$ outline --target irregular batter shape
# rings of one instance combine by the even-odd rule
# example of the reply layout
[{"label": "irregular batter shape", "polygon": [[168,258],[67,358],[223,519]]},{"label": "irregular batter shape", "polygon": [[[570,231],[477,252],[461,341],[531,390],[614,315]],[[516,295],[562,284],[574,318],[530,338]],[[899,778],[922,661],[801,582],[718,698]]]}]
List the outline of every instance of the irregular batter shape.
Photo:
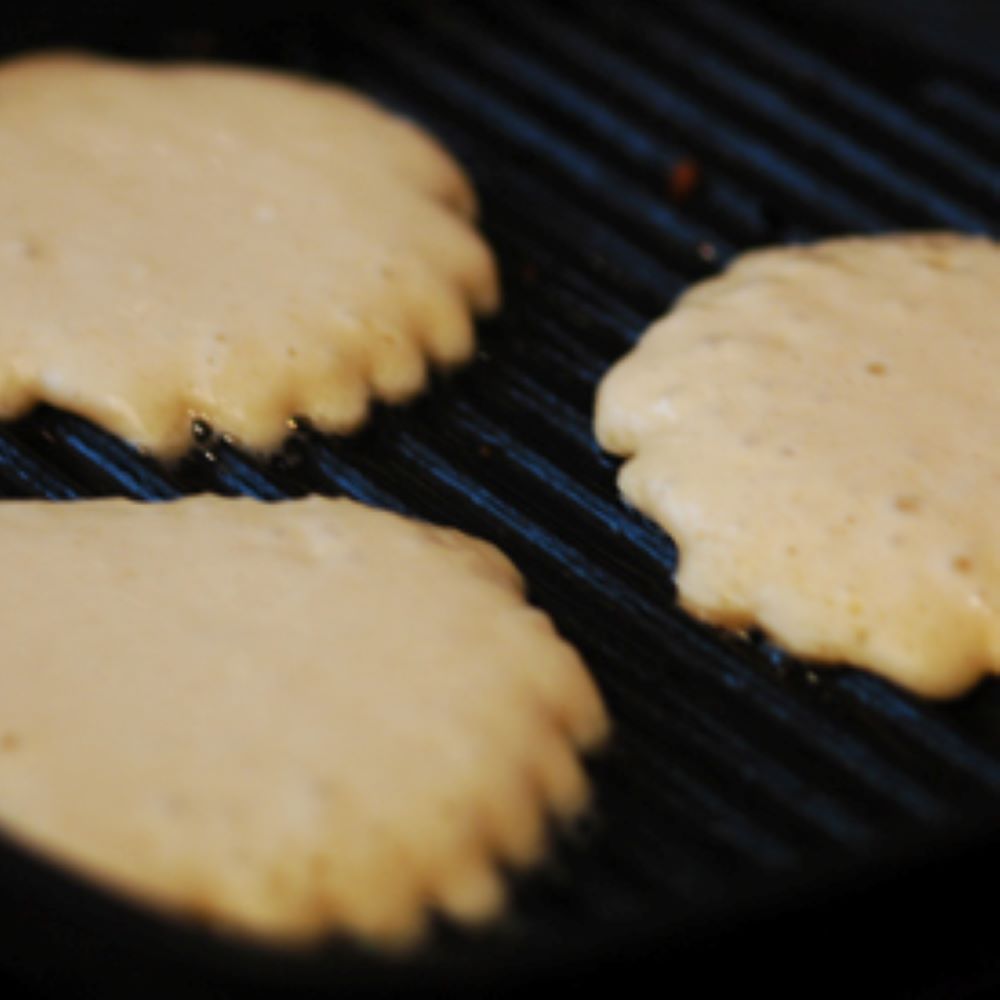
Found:
[{"label": "irregular batter shape", "polygon": [[467,360],[475,346],[470,312],[490,312],[498,302],[494,258],[470,224],[476,210],[471,186],[453,160],[420,130],[344,88],[264,71],[199,65],[145,66],[58,53],[19,58],[0,65],[0,418],[14,418],[41,400],[84,415],[136,444],[169,458],[189,447],[192,419],[201,418],[255,450],[278,446],[293,416],[305,416],[325,432],[348,432],[363,422],[371,396],[398,403],[425,386],[427,359],[443,367]]},{"label": "irregular batter shape", "polygon": [[73,503],[15,502],[0,505],[0,550],[11,571],[0,575],[0,610],[5,651],[0,668],[0,825],[8,834],[143,900],[226,928],[295,941],[337,929],[391,946],[418,940],[431,907],[466,922],[496,916],[505,896],[497,865],[537,862],[544,850],[546,813],[568,820],[585,808],[589,789],[576,751],[602,742],[608,723],[597,692],[575,651],[558,637],[546,615],[525,603],[520,574],[497,549],[481,541],[343,500],[309,499],[280,505],[202,496],[158,506],[111,499]]},{"label": "irregular batter shape", "polygon": [[596,432],[605,449],[630,458],[619,475],[623,494],[672,534],[679,548],[678,592],[683,605],[701,618],[736,629],[759,625],[792,652],[805,658],[866,666],[928,697],[957,695],[1000,666],[1000,246],[990,240],[946,234],[836,239],[807,247],[750,252],[720,276],[691,289],[607,376],[597,397]]}]

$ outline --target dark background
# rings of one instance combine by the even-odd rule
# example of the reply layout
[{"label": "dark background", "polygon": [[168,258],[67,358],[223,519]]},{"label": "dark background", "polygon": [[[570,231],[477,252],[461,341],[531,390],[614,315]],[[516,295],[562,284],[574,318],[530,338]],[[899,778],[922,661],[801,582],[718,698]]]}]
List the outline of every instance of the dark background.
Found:
[{"label": "dark background", "polygon": [[872,31],[901,40],[913,46],[915,52],[922,50],[951,60],[995,79],[1000,79],[1000,60],[997,55],[1000,42],[1000,5],[994,0],[882,0],[876,3],[865,0],[811,0],[807,4],[778,0],[773,5],[786,11],[790,17],[805,21],[818,15],[870,26]]}]

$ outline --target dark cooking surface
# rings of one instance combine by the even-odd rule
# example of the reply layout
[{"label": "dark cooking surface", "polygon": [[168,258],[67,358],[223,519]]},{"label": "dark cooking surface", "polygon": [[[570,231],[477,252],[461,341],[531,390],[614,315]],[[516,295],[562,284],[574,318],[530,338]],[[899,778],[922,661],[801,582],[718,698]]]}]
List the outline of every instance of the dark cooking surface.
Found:
[{"label": "dark cooking surface", "polygon": [[[1000,104],[982,76],[910,54],[876,36],[852,40],[841,24],[796,26],[781,3],[604,4],[494,3],[343,4],[335,14],[281,12],[195,26],[97,14],[69,21],[27,16],[4,27],[7,51],[68,41],[126,54],[224,57],[297,68],[355,84],[431,127],[469,167],[482,196],[485,230],[501,256],[507,298],[502,316],[483,330],[478,362],[403,411],[379,410],[363,435],[338,443],[300,429],[274,461],[259,463],[208,437],[176,470],[165,470],[80,420],[46,408],[0,434],[0,494],[59,498],[114,493],[154,499],[204,489],[274,498],[311,492],[341,493],[461,527],[499,543],[527,574],[533,595],[584,653],[618,722],[614,747],[596,768],[599,815],[543,872],[519,885],[512,915],[500,929],[471,937],[446,929],[413,965],[380,964],[337,945],[314,957],[291,959],[218,944],[93,894],[6,849],[0,851],[0,963],[39,984],[62,984],[67,976],[128,978],[145,990],[279,983],[367,986],[469,982],[500,987],[522,977],[674,966],[697,960],[705,980],[774,956],[786,972],[795,953],[820,963],[812,973],[827,982],[867,948],[900,965],[886,981],[915,985],[935,955],[926,933],[938,926],[954,950],[972,925],[964,899],[989,902],[1000,876],[1000,685],[990,682],[956,705],[923,704],[857,672],[810,672],[762,647],[726,639],[678,614],[671,601],[672,548],[656,529],[620,506],[614,486],[615,463],[600,453],[590,435],[590,403],[597,378],[679,291],[743,247],[849,231],[941,227],[988,232],[1000,216]],[[898,925],[925,936],[897,954],[882,934]],[[959,956],[969,976],[985,961],[983,942],[974,936]],[[898,863],[891,887],[870,880]],[[701,180],[692,194],[682,190],[693,167]],[[826,887],[849,894],[829,901]]]}]

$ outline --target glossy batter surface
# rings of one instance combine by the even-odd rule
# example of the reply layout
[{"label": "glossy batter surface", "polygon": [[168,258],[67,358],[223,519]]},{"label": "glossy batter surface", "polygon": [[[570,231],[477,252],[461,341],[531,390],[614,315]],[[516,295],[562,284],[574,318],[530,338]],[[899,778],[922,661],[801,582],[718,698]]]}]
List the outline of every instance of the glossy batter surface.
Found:
[{"label": "glossy batter surface", "polygon": [[146,66],[54,53],[0,63],[0,417],[11,419],[41,400],[82,414],[159,455],[174,456],[189,447],[191,420],[201,417],[250,448],[268,450],[281,443],[290,417],[306,416],[323,431],[346,432],[363,422],[371,395],[390,402],[406,400],[425,386],[428,361],[445,367],[468,359],[474,346],[471,314],[493,310],[499,297],[492,254],[470,225],[476,205],[469,183],[452,159],[421,131],[347,89],[270,72],[208,65]]},{"label": "glossy batter surface", "polygon": [[8,835],[139,899],[228,929],[292,941],[341,930],[387,946],[417,941],[432,907],[469,922],[497,915],[505,892],[498,864],[529,865],[544,854],[546,815],[571,819],[585,807],[589,790],[577,753],[602,741],[608,724],[598,694],[576,652],[557,636],[547,616],[525,603],[520,575],[494,547],[459,534],[341,500],[312,499],[279,505],[202,496],[157,506],[112,499],[72,503],[12,502],[0,505],[0,552],[9,571],[0,575],[0,623],[5,651],[0,664],[0,826]]},{"label": "glossy batter surface", "polygon": [[866,666],[925,696],[957,695],[1000,666],[1000,247],[990,240],[943,234],[833,240],[810,246],[747,253],[722,275],[692,289],[603,380],[597,401],[596,430],[603,447],[628,459],[619,476],[623,495],[672,534],[679,547],[678,591],[683,605],[708,621],[738,628],[760,625],[785,647],[805,658]]}]

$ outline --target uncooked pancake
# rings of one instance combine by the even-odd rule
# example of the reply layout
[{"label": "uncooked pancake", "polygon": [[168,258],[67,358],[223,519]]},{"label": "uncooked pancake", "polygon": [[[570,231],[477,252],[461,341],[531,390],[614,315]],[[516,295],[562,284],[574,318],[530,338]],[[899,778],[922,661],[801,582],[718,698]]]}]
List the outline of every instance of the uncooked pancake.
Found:
[{"label": "uncooked pancake", "polygon": [[254,450],[278,446],[293,416],[306,416],[322,431],[345,433],[363,422],[371,396],[394,403],[415,395],[426,383],[428,361],[445,367],[468,359],[475,345],[470,314],[492,311],[499,295],[492,255],[470,224],[476,205],[469,183],[454,161],[422,131],[345,88],[265,71],[203,65],[148,66],[54,53],[0,63],[0,417],[12,419],[41,400],[84,415],[160,456],[174,456],[189,447],[191,422],[200,417]]},{"label": "uncooked pancake", "polygon": [[942,234],[836,239],[808,247],[771,249],[746,254],[720,276],[691,289],[609,374],[599,389],[596,432],[604,448],[629,458],[619,475],[623,495],[671,533],[679,548],[678,592],[684,606],[708,621],[736,628],[760,627],[801,658],[865,666],[929,697],[957,695],[1000,666],[1000,249],[991,240]]},{"label": "uncooked pancake", "polygon": [[498,550],[478,540],[343,500],[309,499],[280,505],[203,496],[156,506],[111,499],[73,503],[13,502],[0,505],[0,619],[5,651],[0,668],[0,830],[136,898],[226,929],[295,942],[339,930],[388,946],[417,941],[432,908],[469,922],[497,915],[505,897],[498,865],[527,866],[544,854],[547,814],[570,820],[586,806],[589,790],[577,751],[598,745],[608,729],[602,703],[580,659],[543,614],[525,603],[520,575]]}]

